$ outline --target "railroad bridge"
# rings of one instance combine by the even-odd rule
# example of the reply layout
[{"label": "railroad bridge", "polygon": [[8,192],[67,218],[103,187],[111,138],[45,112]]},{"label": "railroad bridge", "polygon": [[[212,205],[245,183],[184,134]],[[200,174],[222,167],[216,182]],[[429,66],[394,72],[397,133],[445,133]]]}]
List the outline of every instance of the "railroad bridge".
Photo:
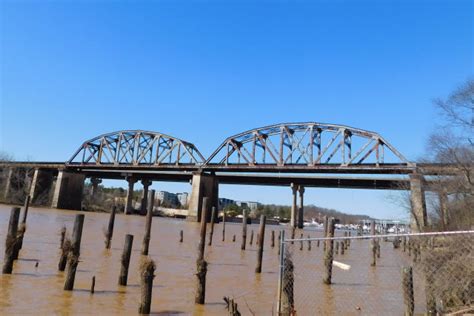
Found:
[{"label": "railroad bridge", "polygon": [[[39,198],[50,192],[48,200],[53,208],[80,209],[85,178],[90,178],[94,192],[102,179],[122,179],[128,181],[128,191],[125,213],[132,210],[132,195],[135,183],[142,182],[145,201],[151,181],[191,182],[192,188],[189,203],[189,216],[199,219],[203,196],[211,199],[211,206],[218,207],[218,184],[272,185],[287,186],[291,189],[293,199],[291,225],[302,227],[304,207],[303,198],[305,187],[410,190],[412,206],[416,215],[426,222],[425,189],[429,189],[429,182],[424,177],[444,172],[449,175],[449,166],[437,164],[416,164],[407,160],[400,152],[378,133],[342,125],[307,122],[303,123],[283,123],[249,130],[225,139],[210,156],[206,159],[194,144],[162,133],[139,130],[126,130],[101,135],[83,142],[67,162],[2,162],[0,167],[3,171],[3,196],[7,200],[16,187],[27,186],[33,204],[40,203]],[[298,192],[300,202],[298,207],[297,198]]]}]

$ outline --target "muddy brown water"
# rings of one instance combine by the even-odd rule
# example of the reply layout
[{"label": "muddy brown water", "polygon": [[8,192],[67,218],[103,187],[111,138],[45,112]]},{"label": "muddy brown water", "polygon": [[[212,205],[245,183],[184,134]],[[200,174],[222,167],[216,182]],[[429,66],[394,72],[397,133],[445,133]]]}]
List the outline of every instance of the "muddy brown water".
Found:
[{"label": "muddy brown water", "polygon": [[[65,273],[57,271],[59,253],[60,229],[65,225],[70,236],[76,211],[30,208],[27,223],[27,229],[19,260],[15,262],[13,275],[0,275],[0,314],[102,314],[137,314],[140,294],[138,267],[143,257],[140,253],[146,217],[117,214],[111,250],[104,250],[104,231],[108,222],[109,214],[99,213],[85,213],[80,260],[73,292],[63,291]],[[157,265],[153,287],[152,314],[161,315],[227,315],[223,296],[235,297],[242,315],[271,315],[276,313],[278,273],[278,262],[277,247],[270,248],[271,230],[285,229],[284,226],[267,226],[262,274],[258,275],[254,273],[257,257],[257,247],[255,242],[244,251],[240,251],[241,225],[226,223],[226,240],[222,243],[222,225],[216,223],[212,247],[206,246],[205,257],[209,264],[207,278],[206,304],[202,306],[194,305],[195,263],[199,232],[199,224],[180,220],[154,217],[151,235],[150,255]],[[290,246],[295,264],[295,291],[298,315],[335,314],[388,314],[399,315],[403,313],[403,299],[400,287],[400,267],[404,264],[403,259],[388,243],[383,244],[381,261],[376,269],[369,267],[368,243],[364,241],[355,241],[343,257],[335,259],[351,265],[350,271],[340,271],[334,268],[334,285],[330,287],[322,285],[322,242],[319,249],[313,241],[311,252],[307,251],[307,242],[303,251],[299,250],[299,243]],[[135,235],[127,287],[117,285],[123,244],[126,233]],[[0,205],[0,260],[3,264],[4,245],[11,205]],[[321,232],[305,230],[304,236],[321,237]],[[92,276],[96,276],[95,294],[89,294]],[[179,231],[184,230],[184,243],[179,243]],[[249,225],[248,229],[257,233],[259,225]],[[232,242],[235,233],[237,241]]]}]

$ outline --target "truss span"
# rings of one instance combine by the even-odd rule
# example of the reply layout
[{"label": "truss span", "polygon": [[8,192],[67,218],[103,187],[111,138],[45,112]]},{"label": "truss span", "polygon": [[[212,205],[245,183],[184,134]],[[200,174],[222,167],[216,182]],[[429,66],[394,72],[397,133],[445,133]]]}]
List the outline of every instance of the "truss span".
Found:
[{"label": "truss span", "polygon": [[194,144],[161,133],[138,130],[125,130],[101,135],[92,139],[85,141],[66,164],[72,166],[125,166],[150,166],[201,165],[205,159]]},{"label": "truss span", "polygon": [[205,165],[210,166],[246,166],[251,167],[273,165],[281,168],[295,166],[317,167],[321,165],[333,165],[342,167],[372,165],[376,167],[383,164],[411,165],[407,159],[393,146],[377,133],[341,125],[308,122],[306,123],[286,123],[267,126],[247,131],[227,138],[208,159]]}]

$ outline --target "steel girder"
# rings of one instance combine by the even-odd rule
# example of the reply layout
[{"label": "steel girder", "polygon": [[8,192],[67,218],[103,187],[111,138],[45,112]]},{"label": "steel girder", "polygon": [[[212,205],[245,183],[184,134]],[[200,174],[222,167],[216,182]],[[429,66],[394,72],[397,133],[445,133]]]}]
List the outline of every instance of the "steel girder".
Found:
[{"label": "steel girder", "polygon": [[117,166],[125,165],[140,166],[158,166],[181,165],[200,165],[206,160],[196,147],[191,143],[161,133],[138,130],[125,130],[101,135],[92,139],[86,141],[82,145],[66,163],[67,166],[87,165],[108,166],[106,165]]},{"label": "steel girder", "polygon": [[[301,166],[316,167],[320,165],[338,165],[342,167],[371,164],[377,167],[387,162],[410,166],[412,165],[400,152],[377,133],[341,125],[307,122],[305,123],[287,123],[272,125],[250,130],[227,138],[207,160],[204,166],[245,166],[272,165],[280,167]],[[386,159],[386,154],[390,155],[389,159]]]}]

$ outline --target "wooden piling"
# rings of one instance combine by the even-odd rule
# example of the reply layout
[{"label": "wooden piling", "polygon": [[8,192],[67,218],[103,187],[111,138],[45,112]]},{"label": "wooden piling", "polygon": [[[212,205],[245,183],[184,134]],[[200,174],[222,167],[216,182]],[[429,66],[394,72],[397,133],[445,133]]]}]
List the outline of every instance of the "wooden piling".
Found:
[{"label": "wooden piling", "polygon": [[[377,248],[377,244],[376,237],[375,239],[374,236],[371,240],[371,251],[372,255],[371,266],[376,266]],[[375,221],[371,221],[371,235],[373,236],[376,234],[375,227]]]},{"label": "wooden piling", "polygon": [[380,241],[378,238],[376,241],[376,246],[377,258],[380,258],[381,252],[381,248]]},{"label": "wooden piling", "polygon": [[345,251],[345,242],[343,241],[341,241],[340,246],[341,246],[340,249],[340,254],[343,255],[344,255]]},{"label": "wooden piling", "polygon": [[65,241],[66,232],[66,228],[67,227],[63,226],[60,232],[60,244],[59,248],[62,249],[64,241]]},{"label": "wooden piling", "polygon": [[95,286],[96,280],[95,276],[92,277],[91,286],[90,293],[93,294],[94,294],[95,290]]},{"label": "wooden piling", "polygon": [[266,221],[266,217],[265,215],[261,215],[260,220],[259,232],[258,237],[258,244],[257,261],[257,265],[255,271],[257,273],[261,273],[262,267],[262,262],[264,247],[264,240]]},{"label": "wooden piling", "polygon": [[247,231],[247,210],[244,209],[243,211],[242,224],[242,237],[241,246],[241,250],[245,250],[246,249]]},{"label": "wooden piling", "polygon": [[155,190],[150,190],[147,200],[147,208],[146,221],[145,232],[142,244],[142,255],[148,255],[149,251],[149,245],[151,237],[151,233],[152,221],[154,204],[155,194]]},{"label": "wooden piling", "polygon": [[183,241],[183,236],[184,238],[183,234],[183,230],[180,230],[180,237],[179,242],[182,243]]},{"label": "wooden piling", "polygon": [[271,232],[271,247],[274,248],[275,242],[275,233],[273,229]]},{"label": "wooden piling", "polygon": [[115,204],[112,208],[110,215],[109,220],[108,226],[106,234],[105,247],[106,249],[110,249],[111,245],[111,241],[113,236],[114,225],[116,212],[116,207]]},{"label": "wooden piling", "polygon": [[232,241],[235,242],[236,240],[236,236],[234,233]]},{"label": "wooden piling", "polygon": [[407,316],[413,316],[414,314],[414,299],[413,280],[413,276],[412,267],[403,267],[402,270],[402,288],[405,307],[405,310],[404,315]]},{"label": "wooden piling", "polygon": [[339,253],[339,245],[340,245],[339,241],[336,241],[335,244],[335,254],[338,255]]},{"label": "wooden piling", "polygon": [[153,260],[148,257],[142,264],[140,268],[141,282],[141,298],[139,308],[139,314],[150,314],[152,297],[153,281],[155,276],[154,273],[156,266]]},{"label": "wooden piling", "polygon": [[207,222],[206,221],[208,217],[209,209],[209,201],[210,201],[208,197],[204,197],[203,200],[202,208],[201,212],[200,231],[200,238],[198,248],[198,261],[203,260],[204,256],[205,245],[206,235]]},{"label": "wooden piling", "polygon": [[17,249],[16,247],[14,259],[18,259],[19,250],[23,249],[22,248],[23,243],[24,235],[26,231],[26,223],[28,212],[30,201],[30,195],[28,195],[25,199],[23,214],[21,222],[19,226],[17,235],[19,239],[17,245]]},{"label": "wooden piling", "polygon": [[61,252],[59,261],[58,266],[58,270],[60,271],[64,271],[66,267],[68,255],[70,251],[72,246],[71,244],[71,240],[68,238],[66,238],[66,227],[61,228],[61,237],[60,244]]},{"label": "wooden piling", "polygon": [[[323,283],[328,285],[332,283],[332,271],[334,240],[332,239],[328,239],[330,240],[325,240],[326,250],[325,249],[324,259],[324,263],[325,269],[323,279]],[[327,229],[327,232],[326,237],[330,238],[334,237],[335,222],[335,218],[329,218],[326,225]]]},{"label": "wooden piling", "polygon": [[13,265],[15,252],[17,247],[18,247],[17,242],[18,242],[17,237],[18,227],[20,212],[20,207],[13,207],[11,210],[8,229],[5,245],[5,249],[4,262],[2,270],[2,274],[11,274],[13,269]]},{"label": "wooden piling", "polygon": [[226,215],[225,211],[223,211],[222,224],[223,224],[222,229],[222,240],[224,243],[225,239],[225,229],[226,219]]},{"label": "wooden piling", "polygon": [[317,240],[317,246],[319,249],[320,245],[320,240]]},{"label": "wooden piling", "polygon": [[302,238],[303,240],[303,235],[301,232],[300,241],[300,251],[304,250],[303,249],[303,242]]},{"label": "wooden piling", "polygon": [[205,302],[206,281],[207,267],[207,263],[203,258],[199,258],[196,263],[197,267],[196,279],[197,278],[196,288],[195,301],[196,304],[204,304]]},{"label": "wooden piling", "polygon": [[278,255],[280,255],[281,247],[281,235],[282,233],[280,229],[277,242],[278,246]]},{"label": "wooden piling", "polygon": [[217,209],[213,205],[211,213],[211,218],[209,240],[208,245],[211,246],[212,244],[213,235],[214,231],[214,225],[217,218]]},{"label": "wooden piling", "polygon": [[64,290],[71,291],[73,290],[76,272],[79,261],[80,254],[80,250],[82,235],[84,219],[84,214],[76,214],[72,235],[71,248],[68,255],[66,279],[64,286]]},{"label": "wooden piling", "polygon": [[123,251],[121,259],[121,269],[119,277],[119,282],[118,280],[119,285],[125,286],[127,285],[128,277],[128,272],[130,261],[134,236],[129,234],[125,235],[125,239]]},{"label": "wooden piling", "polygon": [[[324,232],[324,236],[322,237],[327,237],[328,229],[328,220],[329,220],[328,216],[324,216],[323,223]],[[327,248],[326,242],[323,242],[323,251],[326,251],[326,246]]]},{"label": "wooden piling", "polygon": [[311,251],[311,244],[310,235],[307,236],[308,240],[308,251]]},{"label": "wooden piling", "polygon": [[252,245],[253,243],[254,232],[255,231],[251,230],[251,233],[249,245]]}]

